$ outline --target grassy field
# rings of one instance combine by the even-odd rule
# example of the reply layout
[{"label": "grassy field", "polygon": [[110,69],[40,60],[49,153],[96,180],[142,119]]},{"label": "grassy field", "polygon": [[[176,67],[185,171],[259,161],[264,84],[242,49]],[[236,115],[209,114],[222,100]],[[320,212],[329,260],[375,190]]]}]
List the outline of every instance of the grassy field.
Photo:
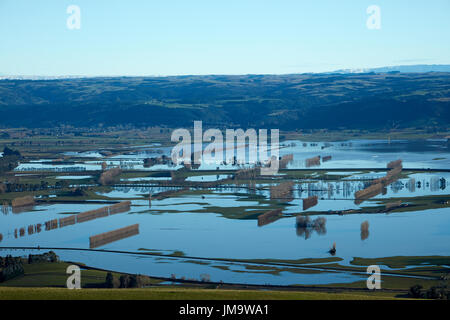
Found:
[{"label": "grassy field", "polygon": [[362,258],[356,257],[351,262],[351,264],[356,265],[360,265],[364,266],[376,264],[380,264],[385,265],[391,268],[404,268],[410,266],[427,266],[431,265],[442,266],[446,266],[450,265],[450,257],[446,256],[428,256],[424,257],[416,256],[396,256],[394,257],[366,258]]},{"label": "grassy field", "polygon": [[269,291],[245,290],[203,289],[179,288],[158,288],[136,289],[92,289],[70,290],[63,288],[28,288],[2,287],[0,290],[0,300],[63,300],[82,300],[86,299],[91,300],[374,300],[397,299],[392,294],[388,293],[369,292],[365,293],[336,293],[314,292]]},{"label": "grassy field", "polygon": [[[52,263],[41,263],[29,264],[24,260],[23,265],[25,273],[24,275],[9,280],[0,284],[0,288],[3,287],[53,287],[66,288],[66,281],[69,275],[66,273],[67,267],[71,265],[71,263],[64,262]],[[81,268],[81,284],[82,288],[96,288],[103,287],[105,282],[107,272],[102,270],[88,269]],[[161,282],[161,280],[146,277],[144,284],[147,285],[157,284]],[[117,280],[120,276],[120,274],[112,272],[113,275]]]}]

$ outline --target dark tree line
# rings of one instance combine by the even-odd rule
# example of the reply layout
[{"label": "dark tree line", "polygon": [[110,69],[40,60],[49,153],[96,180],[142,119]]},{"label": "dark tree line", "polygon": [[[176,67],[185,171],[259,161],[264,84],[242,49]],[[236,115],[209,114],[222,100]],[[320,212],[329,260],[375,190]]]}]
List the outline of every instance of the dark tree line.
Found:
[{"label": "dark tree line", "polygon": [[142,277],[138,275],[133,275],[123,274],[118,278],[120,279],[115,278],[113,274],[109,272],[108,272],[106,276],[105,283],[105,287],[108,288],[138,288],[142,287],[143,284]]},{"label": "dark tree line", "polygon": [[6,172],[13,170],[18,164],[18,162],[21,158],[21,155],[19,151],[10,149],[11,148],[5,147],[3,150],[3,155],[0,159],[0,174]]},{"label": "dark tree line", "polygon": [[442,285],[432,287],[427,290],[423,290],[423,287],[420,285],[415,285],[410,288],[408,294],[410,297],[415,298],[423,299],[423,298],[427,299],[431,299],[450,300],[450,288],[445,284],[440,284]]},{"label": "dark tree line", "polygon": [[50,188],[55,189],[61,189],[66,188],[70,185],[67,181],[61,180],[63,181],[56,181],[55,185],[51,185],[46,181],[42,181],[39,183],[31,184],[33,183],[24,183],[12,182],[0,183],[0,193],[4,192],[8,193],[9,192],[16,192],[37,191],[46,190]]},{"label": "dark tree line", "polygon": [[21,258],[19,257],[13,257],[9,255],[4,258],[0,256],[0,283],[24,274],[24,270]]}]

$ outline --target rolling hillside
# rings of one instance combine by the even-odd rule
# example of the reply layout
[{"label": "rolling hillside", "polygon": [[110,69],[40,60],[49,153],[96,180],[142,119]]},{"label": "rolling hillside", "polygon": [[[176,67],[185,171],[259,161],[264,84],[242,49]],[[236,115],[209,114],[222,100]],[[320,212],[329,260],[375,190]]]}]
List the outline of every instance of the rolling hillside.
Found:
[{"label": "rolling hillside", "polygon": [[130,124],[136,126],[149,126],[160,125],[172,127],[186,126],[191,127],[194,120],[203,120],[205,125],[253,127],[275,127],[283,129],[340,128],[371,129],[388,128],[395,125],[399,127],[432,126],[447,127],[450,122],[450,73],[365,73],[361,74],[329,74],[210,76],[143,77],[93,78],[45,80],[0,80],[0,127],[50,127],[65,124],[81,127],[104,125]]}]

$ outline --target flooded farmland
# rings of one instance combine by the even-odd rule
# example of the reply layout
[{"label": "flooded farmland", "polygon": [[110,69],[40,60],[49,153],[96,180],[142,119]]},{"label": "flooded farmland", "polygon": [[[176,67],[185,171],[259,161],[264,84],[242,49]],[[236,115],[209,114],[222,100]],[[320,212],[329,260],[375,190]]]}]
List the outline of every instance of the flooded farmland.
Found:
[{"label": "flooded farmland", "polygon": [[[21,163],[15,170],[17,176],[33,171],[56,180],[66,180],[72,188],[91,186],[83,201],[72,202],[56,190],[31,207],[18,211],[4,205],[0,220],[1,247],[26,247],[22,253],[37,250],[32,248],[53,248],[63,260],[80,262],[96,268],[167,278],[199,279],[206,273],[211,281],[220,282],[282,285],[351,283],[365,279],[362,273],[327,268],[327,264],[339,262],[341,267],[350,267],[354,258],[371,258],[401,256],[448,256],[450,252],[450,153],[446,143],[440,140],[423,142],[359,140],[329,143],[284,142],[279,155],[292,154],[294,159],[277,175],[253,180],[235,178],[234,173],[241,167],[228,164],[212,168],[205,165],[185,173],[181,183],[175,183],[170,171],[179,171],[179,166],[163,165],[144,167],[143,154],[161,156],[169,151],[153,145],[140,147],[135,153],[93,160],[102,156],[101,151],[81,154],[72,153],[74,164],[52,164],[50,160]],[[380,193],[361,202],[356,201],[354,193],[366,189],[375,181],[386,175],[386,164],[397,159],[403,159],[403,173],[393,182],[386,185]],[[121,179],[109,186],[97,186],[92,173],[100,168],[103,162],[112,167],[122,167]],[[80,220],[80,215],[124,201],[130,201],[130,209],[113,214],[109,211],[87,220]],[[273,197],[272,188],[286,181],[290,183],[289,198]],[[114,234],[93,251],[89,251],[91,237],[110,232]],[[328,160],[312,167],[305,166],[305,160],[317,155]],[[266,223],[258,223],[258,217],[272,210],[277,214]],[[121,235],[120,230],[133,225],[138,225],[138,232]],[[317,203],[305,210],[304,200],[315,196]],[[336,242],[336,260],[330,261],[329,247]],[[311,258],[315,263],[279,264],[283,261],[298,261]],[[62,226],[61,221],[69,221],[72,216],[73,222]],[[13,253],[12,249],[4,248],[4,253]],[[314,221],[320,221],[320,228],[314,225]],[[58,176],[54,172],[69,173]]]}]

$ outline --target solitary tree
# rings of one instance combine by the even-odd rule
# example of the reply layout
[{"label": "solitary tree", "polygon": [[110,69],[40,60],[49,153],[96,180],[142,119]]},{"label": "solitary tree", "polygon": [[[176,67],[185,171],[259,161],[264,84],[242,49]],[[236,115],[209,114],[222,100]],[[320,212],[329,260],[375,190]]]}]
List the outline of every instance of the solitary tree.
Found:
[{"label": "solitary tree", "polygon": [[113,277],[112,273],[108,272],[106,276],[105,285],[108,288],[114,288],[114,275]]}]

